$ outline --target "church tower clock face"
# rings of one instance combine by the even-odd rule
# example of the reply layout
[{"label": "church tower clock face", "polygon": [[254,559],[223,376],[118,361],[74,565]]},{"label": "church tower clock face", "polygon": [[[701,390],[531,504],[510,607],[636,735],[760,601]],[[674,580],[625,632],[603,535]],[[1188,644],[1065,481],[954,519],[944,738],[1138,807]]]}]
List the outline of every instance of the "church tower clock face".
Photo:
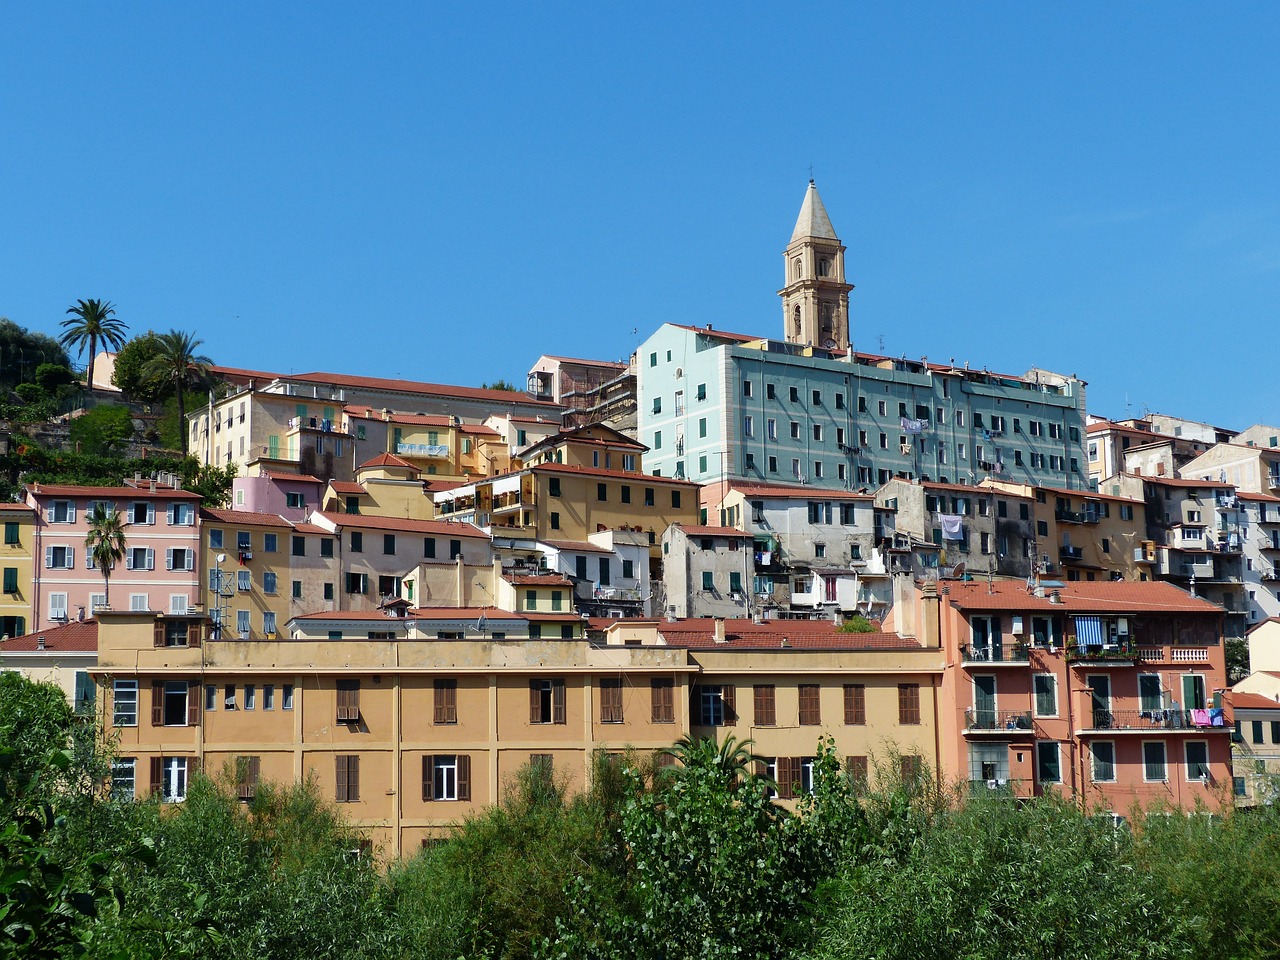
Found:
[{"label": "church tower clock face", "polygon": [[813,180],[809,184],[791,239],[784,253],[784,287],[778,291],[784,306],[784,337],[787,342],[830,350],[848,349],[849,345],[848,295],[854,286],[845,281],[845,249],[835,232]]}]

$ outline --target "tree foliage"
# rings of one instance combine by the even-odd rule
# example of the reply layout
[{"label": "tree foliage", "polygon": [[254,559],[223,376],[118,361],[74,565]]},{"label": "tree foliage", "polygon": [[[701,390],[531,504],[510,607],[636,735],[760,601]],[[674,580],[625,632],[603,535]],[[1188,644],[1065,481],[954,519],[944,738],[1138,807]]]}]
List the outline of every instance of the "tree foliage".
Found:
[{"label": "tree foliage", "polygon": [[91,387],[93,380],[93,367],[98,347],[101,346],[119,350],[125,341],[126,325],[115,316],[115,307],[111,302],[95,299],[81,300],[66,310],[69,318],[61,323],[66,331],[60,339],[62,346],[73,348],[81,355],[88,349],[88,362],[86,372],[86,385]]},{"label": "tree foliage", "polygon": [[132,338],[123,345],[116,356],[112,382],[129,398],[142,401],[153,402],[165,399],[172,394],[173,388],[170,380],[156,370],[152,362],[160,353],[159,335],[150,330]]},{"label": "tree foliage", "polygon": [[132,438],[134,430],[132,415],[127,407],[113,404],[102,404],[92,408],[70,422],[69,439],[77,450],[96,456],[109,456],[119,450]]},{"label": "tree foliage", "polygon": [[142,368],[146,376],[164,380],[172,386],[177,405],[177,421],[180,433],[180,447],[184,457],[187,453],[188,439],[185,417],[185,396],[187,391],[196,385],[207,382],[212,360],[196,352],[204,342],[191,333],[175,330],[157,336],[158,353]]},{"label": "tree foliage", "polygon": [[42,364],[52,364],[64,367],[70,367],[70,359],[66,351],[58,341],[44,334],[30,331],[6,318],[0,318],[0,388],[11,389],[19,383],[35,381],[37,371]]}]

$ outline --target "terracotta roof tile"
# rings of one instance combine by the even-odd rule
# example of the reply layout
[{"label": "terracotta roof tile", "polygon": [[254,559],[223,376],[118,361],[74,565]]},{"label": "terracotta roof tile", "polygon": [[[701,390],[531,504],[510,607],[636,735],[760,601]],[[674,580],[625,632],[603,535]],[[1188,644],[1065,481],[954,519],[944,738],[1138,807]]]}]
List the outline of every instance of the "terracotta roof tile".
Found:
[{"label": "terracotta roof tile", "polygon": [[[1114,612],[1180,612],[1221,614],[1222,608],[1203,599],[1191,596],[1188,592],[1170,583],[1154,581],[1070,581],[1057,588],[1045,588],[1047,597],[1041,598],[1029,592],[1023,580],[999,580],[989,584],[984,581],[945,581],[941,586],[949,590],[948,600],[955,608],[970,610],[1043,610],[1063,613]],[[1061,594],[1062,604],[1052,603],[1047,595],[1056,590]]]},{"label": "terracotta roof tile", "polygon": [[20,512],[34,515],[36,509],[25,503],[0,503],[0,512]]},{"label": "terracotta roof tile", "polygon": [[[403,423],[417,425],[450,427],[454,424],[450,416],[442,415],[414,414],[392,412],[387,415],[384,422]],[[349,418],[372,420],[384,420],[382,410],[365,405],[349,405],[343,408]]]},{"label": "terracotta roof tile", "polygon": [[[541,463],[527,469],[537,472],[586,475],[630,480],[637,483],[651,483],[670,486],[677,485],[695,488],[699,486],[696,482],[670,477],[660,477],[637,473],[557,463]],[[489,481],[495,478],[484,478]]]},{"label": "terracotta roof tile", "polygon": [[505,576],[504,578],[514,585],[529,586],[572,586],[572,582],[567,576],[560,574],[546,574],[542,575],[517,575]]},{"label": "terracotta roof tile", "polygon": [[336,493],[361,495],[365,493],[365,489],[361,484],[351,481],[342,481],[334,480],[329,483],[330,488]]},{"label": "terracotta roof tile", "polygon": [[11,654],[21,652],[38,652],[40,639],[44,639],[45,645],[44,650],[51,653],[84,652],[96,652],[98,648],[98,623],[94,618],[83,620],[38,631],[0,643],[0,651]]},{"label": "terracotta roof tile", "polygon": [[282,377],[283,380],[316,383],[333,386],[418,394],[426,396],[479,400],[488,401],[500,406],[515,404],[523,406],[535,406],[558,410],[558,405],[548,401],[539,401],[522,392],[498,390],[404,380],[321,372],[310,372]]},{"label": "terracotta roof tile", "polygon": [[542,540],[541,543],[561,551],[610,555],[612,551],[588,542],[552,540]]},{"label": "terracotta roof tile", "polygon": [[618,362],[597,360],[550,355],[545,355],[546,359],[589,366],[605,367],[620,370],[627,369],[629,365],[624,362]]},{"label": "terracotta roof tile", "polygon": [[263,470],[260,475],[277,481],[300,482],[319,484],[323,484],[324,481],[311,475],[292,473],[288,473],[277,471]]},{"label": "terracotta roof tile", "polygon": [[704,526],[676,524],[688,537],[720,537],[740,539],[750,538],[750,534],[730,527],[712,526]]},{"label": "terracotta roof tile", "polygon": [[691,649],[822,650],[899,650],[922,649],[917,640],[900,636],[895,633],[843,633],[829,620],[768,620],[762,623],[741,619],[725,620],[725,643],[715,643],[715,621],[709,617],[672,622],[658,621],[658,631],[668,645]]},{"label": "terracotta roof tile", "polygon": [[294,524],[279,515],[247,511],[240,511],[228,509],[202,508],[201,515],[203,519],[232,524],[258,525],[293,528]]},{"label": "terracotta roof tile", "polygon": [[474,538],[488,540],[490,536],[472,524],[463,522],[434,520],[422,520],[359,514],[344,514],[325,511],[318,514],[341,528],[355,528],[381,530],[391,532],[431,533],[443,536]]},{"label": "terracotta roof tile", "polygon": [[1275,710],[1280,711],[1280,702],[1272,698],[1261,694],[1247,692],[1231,691],[1227,694],[1230,704],[1234,709],[1267,710]]},{"label": "terracotta roof tile", "polygon": [[136,488],[129,486],[93,486],[59,485],[34,483],[27,485],[27,489],[40,498],[55,497],[81,497],[136,499],[177,499],[200,500],[200,495],[187,490],[176,490],[166,487],[158,487],[154,492],[145,486]]},{"label": "terracotta roof tile", "polygon": [[798,499],[813,499],[870,500],[874,499],[873,494],[845,490],[820,488],[809,485],[765,484],[730,480],[728,486],[746,495],[773,498]]},{"label": "terracotta roof tile", "polygon": [[407,469],[416,472],[420,472],[419,469],[407,461],[391,453],[383,453],[361,464],[359,469],[363,469],[373,467],[391,467]]}]

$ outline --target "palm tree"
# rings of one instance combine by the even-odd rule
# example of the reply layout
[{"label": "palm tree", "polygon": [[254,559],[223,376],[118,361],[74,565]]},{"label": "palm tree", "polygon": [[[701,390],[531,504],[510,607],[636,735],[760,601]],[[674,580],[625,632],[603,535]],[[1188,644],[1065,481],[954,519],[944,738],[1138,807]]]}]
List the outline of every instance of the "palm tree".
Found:
[{"label": "palm tree", "polygon": [[111,302],[93,299],[80,300],[66,311],[72,318],[63,321],[62,326],[68,330],[59,341],[64,347],[77,347],[77,355],[82,355],[87,343],[89,358],[86,375],[86,387],[92,389],[92,370],[99,341],[119,351],[125,342],[126,325],[114,317],[115,309]]},{"label": "palm tree", "polygon": [[109,592],[109,580],[112,568],[125,557],[126,540],[123,528],[123,517],[119,512],[100,502],[95,504],[88,518],[89,530],[85,540],[86,552],[103,575],[106,606],[110,607]]},{"label": "palm tree", "polygon": [[701,770],[715,773],[730,790],[734,790],[752,778],[755,758],[751,751],[754,742],[749,739],[738,740],[733,734],[727,734],[721,743],[717,744],[713,738],[696,739],[687,734],[664,752],[679,761],[682,771]]},{"label": "palm tree", "polygon": [[175,389],[178,406],[179,431],[181,435],[181,449],[184,457],[188,449],[188,432],[185,420],[185,389],[207,378],[212,360],[195,352],[204,343],[193,334],[172,329],[169,333],[157,335],[158,351],[146,367],[147,376],[156,375],[172,383]]}]

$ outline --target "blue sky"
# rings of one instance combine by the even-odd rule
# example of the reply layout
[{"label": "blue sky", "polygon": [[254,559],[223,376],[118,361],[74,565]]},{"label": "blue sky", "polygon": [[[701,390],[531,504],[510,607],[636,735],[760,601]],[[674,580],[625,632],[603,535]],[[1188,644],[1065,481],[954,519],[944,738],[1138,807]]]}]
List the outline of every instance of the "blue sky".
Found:
[{"label": "blue sky", "polygon": [[218,363],[287,371],[328,370],[469,384],[522,377],[541,352],[621,359],[664,320],[780,336],[782,257],[811,169],[847,252],[854,346],[1017,373],[1035,364],[1087,378],[1090,411],[1115,418],[1149,409],[1236,427],[1280,420],[1274,317],[1280,299],[1279,6],[1247,4],[559,4],[87,4],[5,4],[0,23],[0,316],[52,333],[76,298],[109,298],[132,329],[193,329]]}]

